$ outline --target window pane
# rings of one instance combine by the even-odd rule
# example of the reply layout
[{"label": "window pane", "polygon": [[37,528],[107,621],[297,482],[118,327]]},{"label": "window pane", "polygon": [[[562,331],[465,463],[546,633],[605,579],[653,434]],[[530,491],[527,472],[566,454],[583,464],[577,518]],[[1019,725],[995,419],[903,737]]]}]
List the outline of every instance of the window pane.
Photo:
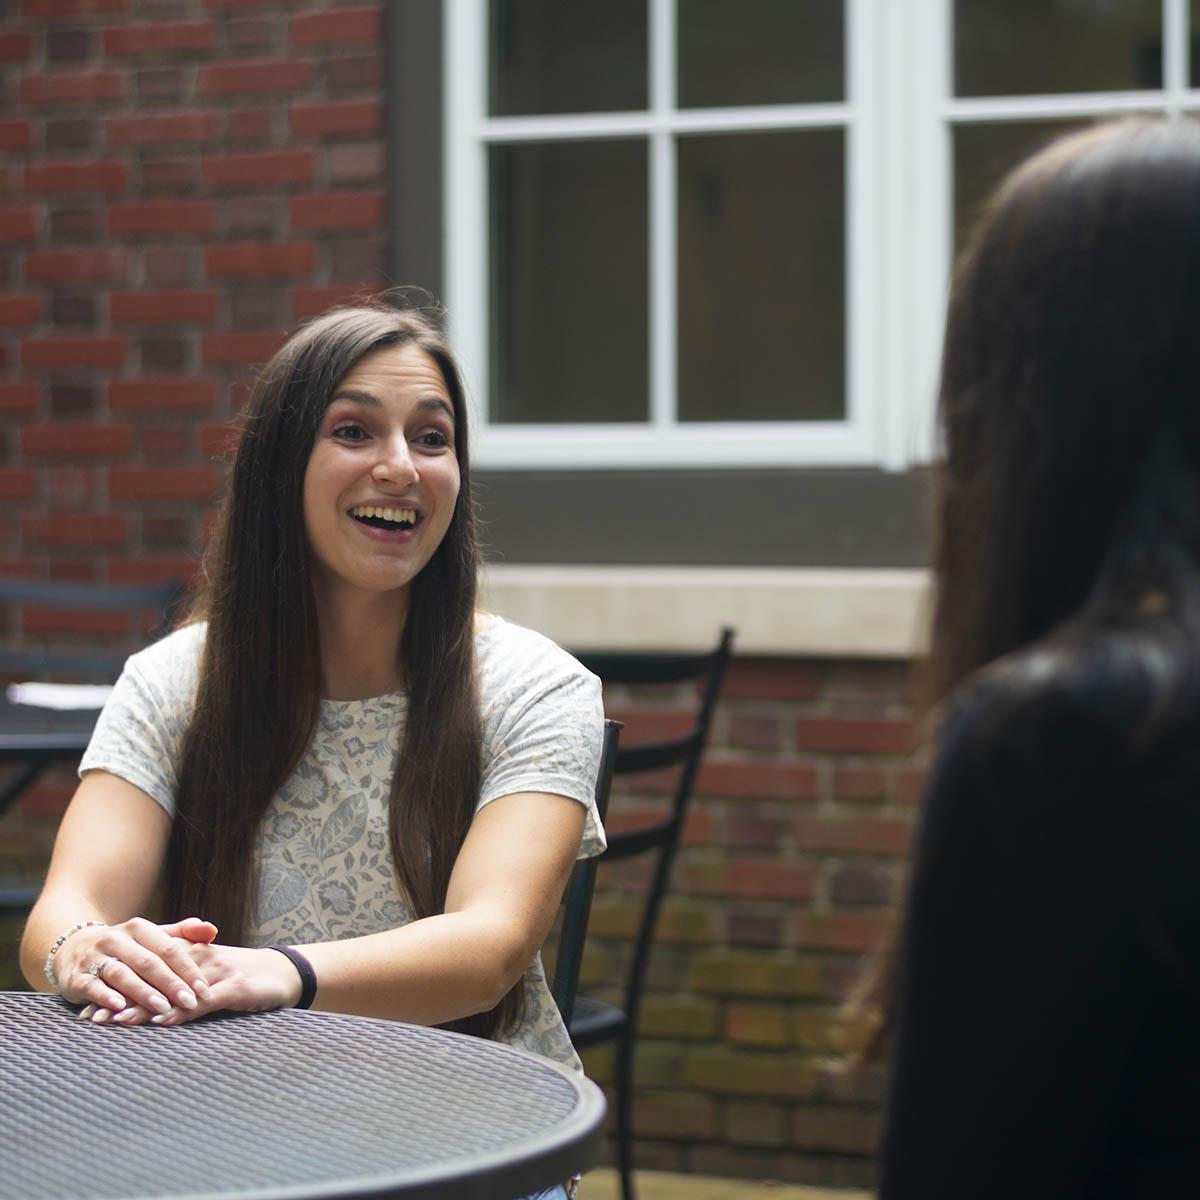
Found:
[{"label": "window pane", "polygon": [[643,139],[549,144],[492,145],[490,153],[491,227],[491,420],[512,423],[549,422],[559,423],[645,421],[648,414],[647,146]]},{"label": "window pane", "polygon": [[955,0],[955,79],[957,96],[983,96],[1150,89],[1162,87],[1162,0],[992,0]]},{"label": "window pane", "polygon": [[567,3],[562,0],[490,0],[490,113],[499,116],[628,110],[648,108],[648,25],[647,0],[606,0],[602,3]]},{"label": "window pane", "polygon": [[679,68],[679,104],[682,108],[839,101],[844,98],[844,5],[842,0],[685,0],[678,0],[677,25]]},{"label": "window pane", "polygon": [[1088,120],[1067,121],[1031,121],[995,124],[972,124],[958,126],[954,131],[954,181],[956,250],[960,249],[994,189],[1009,170],[1059,136],[1090,125]]},{"label": "window pane", "polygon": [[679,418],[686,421],[825,420],[845,417],[844,378],[844,132],[837,129],[682,137],[678,143],[678,199]]}]

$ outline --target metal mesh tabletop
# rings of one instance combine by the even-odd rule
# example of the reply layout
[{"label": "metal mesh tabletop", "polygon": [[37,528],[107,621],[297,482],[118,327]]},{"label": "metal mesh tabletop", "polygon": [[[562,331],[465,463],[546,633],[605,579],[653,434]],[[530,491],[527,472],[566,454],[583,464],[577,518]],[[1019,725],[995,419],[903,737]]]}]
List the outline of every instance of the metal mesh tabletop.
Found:
[{"label": "metal mesh tabletop", "polygon": [[218,1016],[175,1028],[97,1026],[74,1019],[74,1011],[58,997],[0,992],[0,1196],[6,1200],[93,1197],[315,1197],[370,1196],[512,1198],[547,1187],[596,1162],[605,1102],[595,1085],[555,1064],[497,1043],[404,1024],[331,1014],[286,1011]]}]

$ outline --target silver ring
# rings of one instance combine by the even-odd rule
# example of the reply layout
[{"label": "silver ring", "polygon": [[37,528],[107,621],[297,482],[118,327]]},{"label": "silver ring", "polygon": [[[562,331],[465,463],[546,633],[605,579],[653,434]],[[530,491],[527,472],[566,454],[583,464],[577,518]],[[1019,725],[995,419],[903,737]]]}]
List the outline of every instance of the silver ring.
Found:
[{"label": "silver ring", "polygon": [[109,963],[120,961],[114,956],[107,956],[94,963],[88,968],[88,972],[93,978],[102,979],[102,973]]}]

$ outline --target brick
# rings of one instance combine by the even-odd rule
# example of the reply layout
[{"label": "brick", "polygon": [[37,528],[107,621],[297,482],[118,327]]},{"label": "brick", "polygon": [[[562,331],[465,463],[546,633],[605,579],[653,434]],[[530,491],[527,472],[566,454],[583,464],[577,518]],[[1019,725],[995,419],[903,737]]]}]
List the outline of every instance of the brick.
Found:
[{"label": "brick", "polygon": [[128,425],[110,425],[51,423],[25,426],[21,432],[21,449],[26,455],[71,455],[108,456],[127,453],[132,445],[132,431]]},{"label": "brick", "polygon": [[347,285],[335,285],[319,287],[297,287],[293,294],[292,314],[295,320],[302,320],[319,315],[338,305],[364,300],[370,296],[370,292]]},{"label": "brick", "polygon": [[893,880],[889,871],[883,866],[866,863],[852,863],[839,866],[829,878],[829,896],[833,904],[851,906],[887,906],[893,901]]},{"label": "brick", "polygon": [[765,850],[776,849],[790,841],[791,825],[784,816],[750,809],[743,810],[733,809],[727,815],[724,825],[723,844],[732,849],[758,849]]},{"label": "brick", "polygon": [[327,182],[334,185],[345,184],[358,184],[381,181],[386,170],[386,156],[384,145],[376,144],[331,145],[323,152],[324,172]]},{"label": "brick", "polygon": [[280,333],[251,333],[222,333],[205,335],[202,341],[202,361],[207,364],[253,364],[266,363],[283,344],[287,335]]},{"label": "brick", "polygon": [[33,145],[33,132],[32,123],[28,120],[17,118],[0,119],[0,150],[11,151],[29,151]]},{"label": "brick", "polygon": [[892,794],[897,803],[904,805],[917,805],[923,797],[927,781],[927,771],[923,766],[907,768],[895,773],[892,778]]},{"label": "brick", "polygon": [[797,720],[794,729],[795,743],[798,750],[826,753],[899,754],[911,753],[914,748],[913,728],[910,721],[880,718],[872,719],[841,717],[805,717]]},{"label": "brick", "polygon": [[119,337],[45,337],[25,340],[21,347],[21,363],[26,367],[64,368],[69,367],[116,367],[123,364],[127,350],[126,339]]},{"label": "brick", "polygon": [[124,164],[110,161],[104,162],[70,163],[47,163],[26,167],[24,174],[24,186],[26,191],[36,193],[76,192],[81,191],[125,191],[129,182],[129,170]]},{"label": "brick", "polygon": [[810,800],[818,797],[820,786],[820,778],[817,768],[811,764],[764,762],[715,762],[708,763],[701,768],[697,782],[697,794],[707,796],[793,800]]},{"label": "brick", "polygon": [[886,919],[849,912],[818,913],[814,912],[800,912],[793,917],[793,936],[795,945],[803,949],[821,949],[862,953],[876,948],[890,929],[892,923]]},{"label": "brick", "polygon": [[132,623],[130,617],[123,612],[103,611],[63,610],[40,608],[26,608],[21,611],[21,627],[24,633],[33,635],[66,634],[92,637],[125,635],[131,632]]},{"label": "brick", "polygon": [[267,108],[231,110],[226,116],[225,138],[227,142],[244,144],[261,143],[268,143],[273,140],[277,114],[276,110]]},{"label": "brick", "polygon": [[179,580],[191,587],[199,577],[200,560],[197,556],[177,554],[160,554],[131,557],[113,556],[108,559],[107,581],[115,585],[163,584]]},{"label": "brick", "polygon": [[877,1114],[858,1112],[844,1109],[806,1107],[797,1108],[792,1114],[791,1139],[796,1147],[815,1150],[870,1154],[876,1149],[879,1135],[879,1120]]},{"label": "brick", "polygon": [[[95,460],[89,460],[85,467],[77,464],[48,466],[45,471],[45,490],[52,507],[56,509],[85,510],[96,503],[100,493]],[[53,570],[57,564],[51,564]]]},{"label": "brick", "polygon": [[41,398],[41,389],[36,383],[8,383],[0,382],[0,414],[7,416],[26,416],[36,412]]},{"label": "brick", "polygon": [[99,248],[65,251],[32,251],[25,256],[26,278],[31,282],[46,283],[121,283],[125,278],[127,263],[124,253],[119,249]]},{"label": "brick", "polygon": [[40,783],[22,793],[17,805],[18,811],[30,816],[39,816],[60,817],[65,811],[73,794],[73,787]]},{"label": "brick", "polygon": [[271,185],[277,186],[308,182],[314,177],[316,160],[313,152],[305,150],[214,155],[204,158],[201,165],[203,178],[209,186],[219,188]]},{"label": "brick", "polygon": [[234,289],[227,301],[228,323],[232,328],[246,332],[254,330],[279,330],[289,324],[289,319],[286,288],[276,287],[258,288],[247,286]]},{"label": "brick", "polygon": [[655,993],[646,993],[643,998],[639,1019],[639,1028],[645,1036],[687,1040],[709,1040],[717,1034],[719,1025],[717,1002],[706,999],[676,994],[666,995]]},{"label": "brick", "polygon": [[312,67],[308,62],[298,61],[289,62],[270,59],[204,66],[200,69],[197,81],[198,94],[206,96],[291,93],[305,88],[312,78]]},{"label": "brick", "polygon": [[289,242],[276,243],[245,242],[208,246],[205,252],[206,273],[211,278],[234,278],[260,280],[267,278],[305,277],[313,272],[315,264],[315,249],[311,243]]},{"label": "brick", "polygon": [[105,210],[97,207],[72,208],[55,209],[50,212],[49,229],[52,242],[84,240],[95,240],[102,230],[102,218]]},{"label": "brick", "polygon": [[726,917],[726,941],[732,948],[753,949],[778,949],[783,946],[785,938],[785,926],[783,918],[778,912],[764,911],[761,905],[743,905],[729,908]]},{"label": "brick", "polygon": [[378,135],[382,127],[382,106],[376,101],[345,100],[339,101],[293,104],[288,111],[293,135],[319,137],[337,137],[349,135]]},{"label": "brick", "polygon": [[626,727],[621,733],[622,745],[637,745],[641,743],[673,739],[687,735],[694,728],[695,718],[689,713],[673,710],[622,707],[614,706],[608,710],[613,719],[623,721]]},{"label": "brick", "polygon": [[809,1098],[813,1095],[816,1076],[812,1063],[801,1056],[777,1053],[752,1053],[722,1048],[692,1050],[687,1056],[686,1079],[692,1087],[722,1095],[755,1095],[788,1098]]},{"label": "brick", "polygon": [[285,198],[269,195],[250,195],[246,196],[233,196],[223,200],[221,204],[221,229],[228,236],[264,235],[271,237],[283,228],[285,219]]},{"label": "brick", "polygon": [[132,381],[113,381],[109,383],[107,396],[109,407],[115,411],[132,411],[145,412],[168,411],[212,412],[216,402],[216,385],[213,381],[187,378],[162,377],[158,378],[144,378]]},{"label": "brick", "polygon": [[92,30],[84,28],[48,29],[45,38],[46,61],[55,63],[84,61],[92,57],[96,40]]},{"label": "brick", "polygon": [[818,963],[814,960],[747,951],[717,950],[694,958],[689,969],[689,985],[698,993],[717,996],[774,998],[800,998],[819,997],[823,995],[824,982]]},{"label": "brick", "polygon": [[903,702],[911,698],[911,667],[907,662],[841,662],[831,671],[825,690],[826,699],[837,702],[856,702],[876,706],[887,703]]},{"label": "brick", "polygon": [[32,498],[36,488],[35,472],[27,468],[0,467],[0,499],[9,500],[20,500]]},{"label": "brick", "polygon": [[835,1006],[806,1004],[798,1006],[790,1006],[788,1010],[789,1035],[792,1045],[816,1053],[827,1054],[833,1051],[846,1052],[844,1031],[839,1008]]},{"label": "brick", "polygon": [[104,34],[104,51],[109,56],[156,55],[189,52],[200,52],[212,49],[216,46],[215,27],[211,20],[159,24],[141,22],[127,26],[108,29]]},{"label": "brick", "polygon": [[730,1101],[725,1104],[723,1130],[725,1140],[736,1144],[762,1146],[781,1146],[787,1144],[788,1130],[785,1112],[780,1105],[766,1102],[746,1101]]},{"label": "brick", "polygon": [[254,51],[263,52],[275,49],[279,43],[279,35],[281,27],[279,19],[273,14],[227,20],[225,27],[226,42],[230,49],[239,54]]},{"label": "brick", "polygon": [[292,197],[290,216],[292,227],[298,229],[335,229],[339,230],[379,228],[384,222],[384,197],[382,192],[332,192],[328,193],[314,193]]},{"label": "brick", "polygon": [[0,62],[23,62],[31,56],[33,41],[31,34],[27,32],[15,31],[11,32],[0,32]]},{"label": "brick", "polygon": [[823,681],[823,668],[807,663],[781,659],[737,659],[731,661],[722,689],[722,698],[728,700],[742,699],[780,701],[808,701],[817,699],[821,692]]},{"label": "brick", "polygon": [[129,0],[21,0],[21,12],[24,17],[37,19],[63,17],[79,17],[88,15],[117,13],[127,11]]},{"label": "brick", "polygon": [[377,90],[383,82],[384,66],[382,53],[333,57],[321,59],[319,79],[327,90],[334,93],[349,91],[360,92]]},{"label": "brick", "polygon": [[140,426],[138,432],[138,447],[146,461],[160,465],[169,461],[181,461],[194,459],[195,431],[188,426],[164,426],[155,424]]},{"label": "brick", "polygon": [[22,102],[38,106],[59,106],[92,102],[100,102],[124,99],[128,92],[127,75],[118,71],[81,71],[38,74],[27,74],[19,81],[18,94]]},{"label": "brick", "polygon": [[113,205],[109,210],[107,224],[109,233],[115,236],[146,236],[160,234],[203,234],[212,232],[215,226],[215,203],[203,200],[161,200],[148,202],[133,202]]},{"label": "brick", "polygon": [[166,244],[147,247],[143,253],[144,283],[152,287],[173,289],[191,285],[199,279],[201,259],[198,247]]},{"label": "brick", "polygon": [[764,1004],[732,1003],[727,1006],[724,1029],[724,1036],[727,1041],[746,1045],[763,1046],[787,1046],[791,1044],[791,1033],[789,1011],[786,1007],[776,1004]]},{"label": "brick", "polygon": [[887,774],[880,768],[872,766],[852,766],[838,763],[835,767],[833,778],[833,797],[835,801],[855,804],[868,803],[874,804],[883,802],[887,798],[888,784]]},{"label": "brick", "polygon": [[93,383],[54,383],[50,390],[50,412],[52,416],[72,419],[91,418],[96,414],[98,407],[98,389]]},{"label": "brick", "polygon": [[192,71],[176,66],[139,67],[134,74],[136,93],[140,100],[157,102],[170,101],[181,102],[191,91],[190,83]]},{"label": "brick", "polygon": [[0,207],[0,241],[32,241],[36,236],[36,213],[32,207]]},{"label": "brick", "polygon": [[43,298],[35,294],[11,293],[0,293],[0,325],[9,326],[29,325],[35,323],[41,318],[44,308]]},{"label": "brick", "polygon": [[748,857],[731,859],[727,865],[724,876],[724,887],[727,894],[735,896],[798,900],[812,898],[815,884],[812,870],[808,865],[778,860],[773,858]]},{"label": "brick", "polygon": [[113,292],[110,297],[109,312],[113,322],[169,323],[214,320],[218,309],[218,293],[213,289],[194,291],[175,291]]},{"label": "brick", "polygon": [[53,516],[27,515],[21,519],[21,531],[24,542],[35,545],[120,545],[127,542],[129,534],[127,518],[123,514],[90,512],[62,512]]},{"label": "brick", "polygon": [[94,148],[96,137],[96,124],[93,120],[73,118],[55,118],[46,120],[44,128],[44,143],[46,150],[55,152],[67,150],[80,151],[85,150],[89,151]]},{"label": "brick", "polygon": [[174,466],[161,468],[149,467],[130,467],[112,468],[109,473],[109,496],[116,500],[208,500],[218,492],[220,484],[219,473],[211,466],[187,467]]},{"label": "brick", "polygon": [[639,1137],[656,1136],[686,1140],[714,1137],[717,1132],[717,1103],[714,1097],[693,1092],[639,1088],[633,1103],[633,1121]]},{"label": "brick", "polygon": [[800,849],[810,852],[856,853],[899,857],[907,852],[912,832],[911,822],[902,819],[867,816],[838,816],[801,813],[794,816],[794,834]]},{"label": "brick", "polygon": [[189,519],[178,517],[163,517],[146,514],[142,517],[142,539],[147,546],[160,546],[168,548],[171,552],[176,552],[180,546],[190,544],[194,535]]},{"label": "brick", "polygon": [[294,46],[343,45],[364,43],[377,44],[382,38],[382,22],[380,10],[376,7],[340,8],[326,12],[315,12],[292,17],[289,27],[289,39]]},{"label": "brick", "polygon": [[138,358],[142,371],[168,371],[177,372],[191,366],[191,339],[185,336],[172,336],[159,335],[140,338],[138,345]]},{"label": "brick", "polygon": [[763,714],[730,714],[728,726],[728,743],[735,748],[767,752],[777,752],[781,749],[783,741],[783,723],[777,715]]},{"label": "brick", "polygon": [[199,143],[213,140],[219,133],[219,115],[213,110],[182,110],[168,113],[143,113],[110,117],[104,122],[106,141],[113,146],[133,146],[166,143]]}]

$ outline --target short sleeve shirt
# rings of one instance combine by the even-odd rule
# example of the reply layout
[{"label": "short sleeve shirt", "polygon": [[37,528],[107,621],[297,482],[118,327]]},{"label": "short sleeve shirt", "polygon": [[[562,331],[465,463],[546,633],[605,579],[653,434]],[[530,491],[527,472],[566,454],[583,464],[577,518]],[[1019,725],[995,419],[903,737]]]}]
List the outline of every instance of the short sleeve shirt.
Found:
[{"label": "short sleeve shirt", "polygon": [[[269,803],[258,841],[259,884],[258,911],[248,939],[250,945],[299,944],[343,939],[385,931],[415,919],[396,883],[388,841],[388,796],[408,707],[403,690],[368,700],[321,701],[316,729],[303,759]],[[558,794],[580,803],[587,810],[579,857],[599,855],[607,843],[593,799],[603,733],[600,681],[548,638],[490,615],[478,621],[476,636],[483,736],[482,785],[476,811],[501,796],[527,791]],[[100,768],[134,784],[173,815],[180,750],[194,704],[205,626],[201,622],[184,627],[129,659],[80,764],[80,773]],[[524,974],[524,1017],[504,1040],[579,1069],[579,1062],[549,991],[539,953]]]}]

